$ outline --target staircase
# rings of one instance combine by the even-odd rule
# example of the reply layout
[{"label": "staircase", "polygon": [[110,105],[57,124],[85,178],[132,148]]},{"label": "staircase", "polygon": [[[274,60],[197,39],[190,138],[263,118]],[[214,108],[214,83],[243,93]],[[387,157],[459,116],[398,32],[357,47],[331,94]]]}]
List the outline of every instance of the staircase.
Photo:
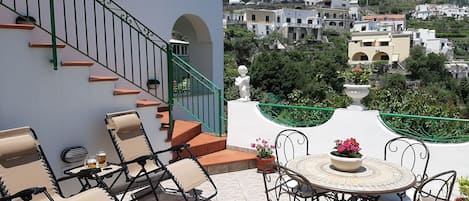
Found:
[{"label": "staircase", "polygon": [[[170,107],[165,106],[159,101],[139,99],[135,103],[135,108],[154,107],[159,107],[156,117],[161,123],[160,130],[168,130],[172,124],[173,131],[168,140],[173,145],[182,143],[186,143],[190,144],[192,152],[199,158],[201,163],[206,167],[210,174],[214,174],[252,168],[255,166],[255,154],[226,149],[226,136],[216,136],[215,134],[207,132],[202,132],[202,126],[208,126],[200,122],[177,120],[170,121]],[[88,68],[92,66],[102,66],[109,69],[115,73],[115,76],[90,75],[88,79],[88,83],[114,83],[122,78],[117,69],[115,71],[108,67],[98,60],[91,59],[91,61],[77,60],[68,60],[60,62],[60,67],[65,68]],[[144,91],[150,92],[144,89],[124,88],[114,88],[112,94],[117,97],[124,96],[136,96]],[[36,27],[33,25],[17,24],[0,24],[1,29],[33,30]],[[54,47],[53,43],[45,42],[31,42],[29,48],[46,48],[50,49]],[[62,49],[68,46],[67,40],[66,43],[58,43],[55,48]],[[179,74],[191,74],[186,69],[174,71]],[[178,65],[188,65],[176,58],[175,62]],[[135,79],[130,80],[128,77],[123,77],[125,80],[135,84]],[[78,50],[77,51],[89,57],[85,52]],[[140,79],[140,88],[142,84]]]}]

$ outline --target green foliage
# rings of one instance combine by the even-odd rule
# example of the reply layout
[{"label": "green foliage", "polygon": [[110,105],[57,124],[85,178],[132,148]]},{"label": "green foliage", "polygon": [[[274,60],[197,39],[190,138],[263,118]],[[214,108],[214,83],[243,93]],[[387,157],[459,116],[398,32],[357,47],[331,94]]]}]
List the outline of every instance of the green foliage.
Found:
[{"label": "green foliage", "polygon": [[458,181],[460,193],[465,196],[468,197],[469,195],[469,179],[464,177],[460,177],[457,181]]},{"label": "green foliage", "polygon": [[400,74],[387,74],[380,79],[381,88],[386,89],[391,89],[389,88],[404,90],[406,89],[406,79],[404,75]]},{"label": "green foliage", "polygon": [[248,65],[250,64],[249,60],[252,55],[255,51],[257,46],[256,40],[254,38],[255,34],[243,28],[234,26],[226,29],[225,32],[225,36],[224,45],[225,51],[233,51],[236,56],[236,61],[237,65]]},{"label": "green foliage", "polygon": [[406,59],[406,68],[410,73],[409,77],[414,80],[421,80],[427,83],[442,81],[445,81],[451,79],[450,73],[446,70],[444,65],[447,58],[443,55],[439,55],[432,53],[426,55],[424,48],[418,46],[410,49],[410,57]]},{"label": "green foliage", "polygon": [[[382,112],[392,113],[409,114],[427,116],[447,117],[454,118],[459,118],[459,109],[454,99],[444,100],[437,95],[439,94],[434,94],[434,89],[429,89],[425,88],[414,90],[401,90],[393,88],[387,88],[389,89],[371,90],[369,96],[364,101],[365,105],[370,109],[374,110],[378,110]],[[439,89],[442,90],[441,95],[448,91],[444,89]]]}]

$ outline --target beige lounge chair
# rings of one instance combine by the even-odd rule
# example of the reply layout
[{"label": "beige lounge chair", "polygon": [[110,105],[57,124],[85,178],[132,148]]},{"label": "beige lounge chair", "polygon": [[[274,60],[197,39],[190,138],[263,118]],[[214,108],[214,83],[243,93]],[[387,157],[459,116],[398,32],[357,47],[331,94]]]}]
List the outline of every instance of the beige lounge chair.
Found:
[{"label": "beige lounge chair", "polygon": [[[214,193],[201,199],[209,199],[215,196],[217,192],[216,187],[206,171],[188,149],[188,145],[179,145],[157,152],[153,151],[148,138],[144,130],[137,112],[133,110],[125,111],[107,114],[105,120],[110,136],[124,167],[126,178],[129,183],[124,191],[124,195],[129,191],[139,178],[145,178],[147,186],[149,184],[156,199],[158,200],[156,189],[160,184],[161,180],[172,179],[177,186],[179,192],[183,192],[182,196],[187,200],[186,192],[191,192],[198,201],[198,194],[195,188],[205,182],[210,182],[214,190]],[[172,152],[177,156],[174,160],[170,161],[170,165],[166,165],[159,159],[158,155],[165,152]],[[189,158],[181,158],[181,151],[189,152]]]},{"label": "beige lounge chair", "polygon": [[100,201],[109,201],[116,200],[114,196],[110,195],[105,189],[97,187],[87,190],[68,198],[62,197],[60,188],[54,175],[50,170],[50,166],[33,130],[27,127],[18,128],[0,131],[0,183],[1,201],[20,200],[47,201],[47,200],[64,201],[89,201],[93,200]]}]

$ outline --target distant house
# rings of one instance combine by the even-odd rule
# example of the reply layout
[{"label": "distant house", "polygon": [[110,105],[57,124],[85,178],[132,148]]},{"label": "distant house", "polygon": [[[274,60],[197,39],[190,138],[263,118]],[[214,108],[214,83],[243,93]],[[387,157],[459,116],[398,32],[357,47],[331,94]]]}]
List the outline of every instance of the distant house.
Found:
[{"label": "distant house", "polygon": [[453,17],[458,19],[462,19],[469,16],[469,7],[458,7],[457,5],[447,4],[422,4],[420,5],[416,5],[415,11],[412,14],[413,17],[417,19],[422,19],[424,20],[428,19],[433,16],[440,17]]},{"label": "distant house", "polygon": [[372,15],[364,16],[362,17],[362,21],[367,21],[373,24],[374,24],[374,29],[376,29],[372,31],[385,31],[400,32],[406,30],[406,20],[405,15],[400,14],[398,15]]},{"label": "distant house", "polygon": [[461,61],[454,61],[448,64],[445,64],[446,69],[451,73],[454,78],[460,78],[458,79],[468,78],[469,76],[469,67],[468,63],[465,63]]},{"label": "distant house", "polygon": [[326,29],[330,29],[335,30],[339,32],[348,32],[350,29],[353,23],[353,19],[351,17],[348,9],[325,8],[318,8],[318,17],[322,18],[323,22],[323,28]]},{"label": "distant house", "polygon": [[453,48],[451,44],[448,40],[447,38],[436,38],[436,34],[435,30],[423,29],[419,29],[415,30],[409,30],[410,33],[412,33],[412,41],[414,46],[417,45],[425,47],[427,53],[445,54],[451,61],[453,54]]},{"label": "distant house", "polygon": [[409,57],[411,40],[411,34],[402,34],[387,32],[356,32],[352,34],[351,39],[348,44],[348,50],[349,64],[369,64],[373,62],[380,61],[384,61],[390,64],[396,65],[403,61]]},{"label": "distant house", "polygon": [[294,41],[309,38],[318,39],[322,39],[322,19],[318,17],[318,11],[313,9],[308,10],[292,9],[285,8],[276,10],[256,9],[247,8],[247,9],[229,11],[225,11],[223,21],[225,27],[229,26],[240,25],[244,26],[249,30],[255,33],[256,37],[262,38],[274,32],[279,32],[285,37]]}]

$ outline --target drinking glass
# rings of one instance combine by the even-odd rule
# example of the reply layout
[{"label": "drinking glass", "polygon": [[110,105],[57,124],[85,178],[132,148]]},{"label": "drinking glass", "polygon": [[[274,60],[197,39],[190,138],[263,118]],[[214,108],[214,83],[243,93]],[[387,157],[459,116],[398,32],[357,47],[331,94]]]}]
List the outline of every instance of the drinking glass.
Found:
[{"label": "drinking glass", "polygon": [[90,168],[97,168],[97,161],[95,157],[94,156],[90,156],[86,158],[85,161],[85,167]]},{"label": "drinking glass", "polygon": [[99,151],[97,155],[99,167],[103,167],[107,166],[106,155],[106,153],[105,152],[101,150],[102,151]]}]

